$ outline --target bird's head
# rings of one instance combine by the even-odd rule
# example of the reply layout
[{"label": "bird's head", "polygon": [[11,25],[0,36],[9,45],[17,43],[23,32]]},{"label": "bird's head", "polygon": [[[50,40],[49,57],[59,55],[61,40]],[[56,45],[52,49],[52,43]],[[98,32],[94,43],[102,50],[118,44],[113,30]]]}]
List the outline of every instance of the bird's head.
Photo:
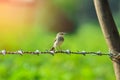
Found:
[{"label": "bird's head", "polygon": [[65,36],[63,35],[67,33],[63,32],[60,32],[56,34],[58,35],[56,36]]}]

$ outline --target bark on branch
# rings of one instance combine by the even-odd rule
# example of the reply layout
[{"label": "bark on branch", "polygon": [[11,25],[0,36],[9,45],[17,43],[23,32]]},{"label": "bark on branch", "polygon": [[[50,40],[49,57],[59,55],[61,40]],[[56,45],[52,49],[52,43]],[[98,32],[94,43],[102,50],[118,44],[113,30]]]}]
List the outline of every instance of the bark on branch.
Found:
[{"label": "bark on branch", "polygon": [[[113,54],[117,54],[116,55],[120,53],[120,38],[119,33],[116,26],[111,13],[108,2],[107,0],[94,0],[94,3],[96,11],[100,25],[105,38],[108,46],[110,50],[111,50]],[[119,58],[115,58],[115,61],[113,61],[113,64],[116,77],[116,80],[120,80],[120,59]]]}]

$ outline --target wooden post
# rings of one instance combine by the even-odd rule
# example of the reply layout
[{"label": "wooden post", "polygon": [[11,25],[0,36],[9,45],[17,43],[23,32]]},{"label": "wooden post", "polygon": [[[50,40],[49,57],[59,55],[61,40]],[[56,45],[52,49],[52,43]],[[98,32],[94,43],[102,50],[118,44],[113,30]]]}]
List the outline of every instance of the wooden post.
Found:
[{"label": "wooden post", "polygon": [[[111,13],[108,2],[107,0],[94,0],[94,3],[96,11],[100,25],[106,41],[110,50],[111,51],[113,52],[111,53],[117,55],[120,54],[120,38],[119,33],[116,26]],[[116,57],[113,57],[113,62],[112,60],[113,64],[116,77],[116,80],[120,80],[120,58],[118,57],[114,58]]]}]

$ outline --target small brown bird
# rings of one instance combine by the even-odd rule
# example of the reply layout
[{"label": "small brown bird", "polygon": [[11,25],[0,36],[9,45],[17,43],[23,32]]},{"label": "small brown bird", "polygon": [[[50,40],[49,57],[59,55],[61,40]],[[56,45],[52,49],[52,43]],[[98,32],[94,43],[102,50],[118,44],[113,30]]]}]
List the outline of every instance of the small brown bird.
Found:
[{"label": "small brown bird", "polygon": [[51,51],[55,51],[55,48],[58,47],[60,48],[61,45],[64,41],[64,34],[67,34],[63,32],[59,32],[58,34],[57,32],[56,38],[54,42],[53,47],[49,50]]}]

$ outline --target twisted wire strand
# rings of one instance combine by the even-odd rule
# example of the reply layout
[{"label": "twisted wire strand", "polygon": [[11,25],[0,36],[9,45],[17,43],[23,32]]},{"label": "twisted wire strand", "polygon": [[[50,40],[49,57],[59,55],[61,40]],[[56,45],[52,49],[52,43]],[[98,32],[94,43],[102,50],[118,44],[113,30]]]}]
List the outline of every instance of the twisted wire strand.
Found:
[{"label": "twisted wire strand", "polygon": [[94,52],[80,51],[74,51],[68,50],[54,51],[47,51],[49,50],[43,51],[38,50],[34,51],[24,51],[20,50],[16,51],[11,51],[1,50],[0,53],[1,55],[12,54],[21,54],[19,55],[28,54],[34,54],[38,55],[43,54],[49,54],[53,55],[58,54],[74,54],[85,55],[83,56],[88,55],[94,55],[103,56],[104,55],[109,56],[113,56],[113,54],[111,53],[104,53],[100,51]]}]

